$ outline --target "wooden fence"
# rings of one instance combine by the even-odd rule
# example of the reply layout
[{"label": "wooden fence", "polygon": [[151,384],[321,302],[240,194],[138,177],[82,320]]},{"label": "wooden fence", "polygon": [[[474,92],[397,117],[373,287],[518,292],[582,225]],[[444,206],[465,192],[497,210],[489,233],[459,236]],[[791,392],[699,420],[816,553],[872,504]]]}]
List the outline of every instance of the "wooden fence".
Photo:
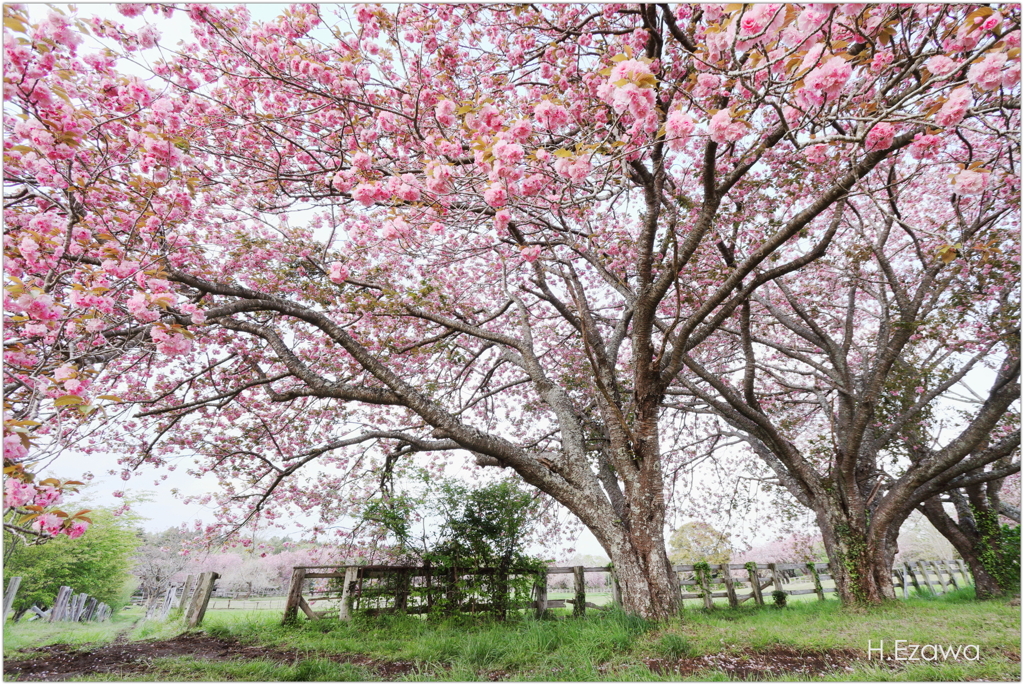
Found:
[{"label": "wooden fence", "polygon": [[[763,591],[769,587],[790,596],[816,594],[819,600],[825,600],[825,594],[837,592],[833,583],[831,587],[824,584],[832,580],[828,563],[773,563],[769,564],[728,564],[710,565],[711,575],[706,578],[699,577],[694,565],[679,565],[675,567],[677,574],[686,574],[680,581],[683,599],[701,599],[707,608],[711,608],[714,598],[726,598],[733,607],[752,599],[759,605],[765,604]],[[961,586],[955,575],[960,574],[965,585],[973,584],[967,569],[961,560],[938,560],[900,564],[892,569],[893,585],[907,599],[911,588],[943,593]],[[710,585],[723,585],[724,590],[713,592]],[[811,584],[810,588],[794,589],[795,584]],[[698,592],[685,592],[687,586],[696,587]],[[736,590],[749,589],[749,593],[741,594]]]},{"label": "wooden fence", "polygon": [[[310,566],[294,567],[284,610],[284,622],[295,621],[300,610],[311,620],[333,617],[348,621],[356,610],[374,614],[394,612],[428,613],[435,604],[434,594],[425,588],[437,587],[441,592],[455,581],[454,573],[442,583],[437,571],[425,567],[376,565],[354,566]],[[709,567],[709,573],[701,572],[694,564],[675,565],[682,600],[700,599],[706,608],[714,607],[714,600],[724,598],[734,607],[752,599],[756,605],[765,605],[764,591],[769,587],[788,596],[814,594],[823,601],[826,594],[836,592],[828,563],[774,563],[770,564],[716,564]],[[532,599],[527,605],[539,616],[549,609],[572,607],[574,616],[583,616],[587,608],[602,609],[607,607],[587,601],[586,573],[608,573],[612,604],[622,603],[619,585],[611,566],[593,567],[573,566],[569,567],[549,567],[540,575],[532,571],[512,570],[511,575],[535,575]],[[938,560],[901,564],[892,570],[894,587],[907,599],[911,588],[929,592],[943,592],[960,587],[959,573],[965,586],[973,583],[966,566],[960,560]],[[572,574],[572,599],[548,599],[549,577],[561,574]],[[368,590],[375,580],[387,577],[397,578],[388,602],[381,606],[379,589]],[[491,606],[469,598],[458,610],[468,612],[493,610]],[[310,581],[341,580],[340,587],[315,589]],[[493,574],[495,569],[458,570],[459,577]],[[328,608],[316,610],[313,603],[328,602]],[[417,594],[426,598],[418,602],[410,601]],[[368,597],[374,597],[373,606],[366,606]],[[793,585],[808,585],[812,587],[798,589]]]},{"label": "wooden fence", "polygon": [[[105,603],[100,602],[86,593],[75,593],[70,586],[60,586],[53,606],[47,610],[43,610],[36,606],[32,606],[29,611],[32,615],[29,620],[41,619],[50,622],[62,621],[67,622],[104,621],[111,616],[111,608]],[[21,577],[12,577],[4,594],[3,607],[3,621],[6,621],[22,579]]]}]

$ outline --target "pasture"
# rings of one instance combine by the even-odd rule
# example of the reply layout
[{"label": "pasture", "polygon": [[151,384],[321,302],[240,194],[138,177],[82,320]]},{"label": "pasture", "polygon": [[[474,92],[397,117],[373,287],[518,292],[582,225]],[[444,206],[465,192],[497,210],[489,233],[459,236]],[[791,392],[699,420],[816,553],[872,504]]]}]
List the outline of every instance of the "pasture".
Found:
[{"label": "pasture", "polygon": [[[557,615],[549,620],[527,618],[498,622],[478,616],[433,620],[407,616],[356,618],[351,622],[321,621],[282,626],[278,609],[210,608],[202,630],[182,634],[181,623],[145,620],[135,607],[102,624],[8,624],[4,633],[4,678],[12,680],[255,681],[321,680],[326,681],[478,681],[482,680],[563,681],[790,680],[853,681],[1020,680],[1020,609],[1008,600],[975,601],[970,589],[939,596],[921,595],[872,608],[842,609],[836,600],[792,602],[788,607],[718,607],[711,612],[690,603],[678,619],[655,625],[611,609],[589,611],[584,619]],[[932,649],[909,659],[911,645],[974,646],[954,658]],[[895,640],[905,640],[902,654],[894,651]],[[882,654],[869,654],[868,647],[882,645]]]}]

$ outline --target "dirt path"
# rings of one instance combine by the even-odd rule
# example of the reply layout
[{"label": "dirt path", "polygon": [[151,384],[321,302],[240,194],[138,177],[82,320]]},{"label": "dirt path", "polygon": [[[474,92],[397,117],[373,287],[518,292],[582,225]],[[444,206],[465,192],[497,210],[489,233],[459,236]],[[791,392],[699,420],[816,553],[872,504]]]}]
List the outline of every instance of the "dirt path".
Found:
[{"label": "dirt path", "polygon": [[[291,665],[310,658],[323,658],[339,663],[352,663],[366,667],[382,680],[394,680],[416,670],[416,664],[408,661],[386,661],[356,654],[321,654],[242,644],[234,640],[197,634],[185,634],[166,640],[127,641],[128,628],[114,642],[92,649],[61,644],[25,651],[26,659],[8,660],[4,663],[4,679],[16,678],[22,681],[62,681],[98,674],[109,674],[123,677],[151,674],[157,676],[151,661],[156,658],[189,656],[194,659],[211,661],[264,659],[279,663]],[[656,673],[689,676],[708,670],[719,670],[738,680],[760,679],[787,674],[811,678],[828,674],[840,674],[866,662],[864,653],[856,650],[840,649],[815,652],[776,647],[771,649],[735,655],[726,653],[676,659],[643,659],[644,664]],[[490,680],[506,680],[513,674],[503,671],[494,671],[483,675]],[[890,661],[872,662],[881,668],[899,670],[904,666]],[[1019,654],[1005,654],[1010,660],[1019,661]],[[607,673],[610,666],[600,666],[598,670]]]},{"label": "dirt path", "polygon": [[[292,664],[312,656],[306,652],[240,644],[237,641],[198,634],[186,634],[165,640],[147,640],[128,642],[120,635],[115,642],[92,649],[83,649],[68,645],[54,645],[26,651],[27,659],[7,660],[4,664],[4,679],[15,677],[22,681],[62,681],[94,674],[113,674],[123,676],[146,674],[153,670],[151,662],[155,658],[188,656],[200,660],[244,660],[267,659],[279,663]],[[385,680],[392,680],[415,669],[414,663],[378,661],[361,655],[316,655],[323,658],[342,663],[355,663],[369,668]]]}]

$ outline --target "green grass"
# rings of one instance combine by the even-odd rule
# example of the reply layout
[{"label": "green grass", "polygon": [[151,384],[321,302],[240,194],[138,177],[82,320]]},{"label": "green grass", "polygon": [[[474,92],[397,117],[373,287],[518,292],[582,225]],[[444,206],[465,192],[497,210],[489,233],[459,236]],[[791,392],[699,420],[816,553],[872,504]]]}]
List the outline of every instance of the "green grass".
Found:
[{"label": "green grass", "polygon": [[[897,669],[862,660],[852,663],[854,670],[813,676],[814,680],[1019,680],[1020,639],[1020,610],[1000,600],[978,602],[969,590],[936,597],[921,597],[870,608],[844,610],[836,600],[793,603],[786,607],[686,608],[680,617],[657,625],[614,611],[589,611],[586,619],[517,619],[502,623],[474,616],[431,621],[409,616],[358,618],[349,623],[301,620],[296,626],[280,626],[280,611],[220,611],[208,613],[203,627],[208,634],[298,653],[292,664],[260,660],[209,662],[182,657],[153,660],[151,671],[141,675],[110,675],[100,680],[229,681],[353,680],[372,681],[388,677],[411,681],[537,680],[542,681],[667,681],[686,679],[671,671],[658,674],[647,667],[646,660],[676,661],[708,655],[731,654],[738,656],[782,647],[807,653],[844,649],[866,657],[868,642],[904,640],[917,644],[978,644],[982,658],[975,662],[902,663]],[[44,634],[46,626],[18,625],[5,630],[5,655],[20,647],[64,641],[74,644],[108,641],[132,625],[130,616],[100,627],[72,626],[59,639]],[[162,636],[181,624],[142,622],[132,629],[133,639],[147,628]],[[692,680],[729,680],[723,671],[707,670],[689,674]],[[377,668],[396,661],[407,664],[404,671],[383,673]],[[777,680],[801,680],[800,674],[779,674]]]},{"label": "green grass", "polygon": [[116,613],[109,621],[84,623],[57,622],[52,624],[41,620],[6,623],[4,627],[4,659],[24,658],[25,654],[19,654],[18,650],[33,649],[54,644],[64,644],[83,647],[106,644],[123,635],[129,640],[170,638],[181,632],[179,624],[144,620],[143,610],[138,606]]},{"label": "green grass", "polygon": [[347,663],[336,663],[326,659],[304,659],[293,665],[280,664],[265,659],[214,662],[198,662],[188,657],[153,659],[151,672],[143,674],[110,674],[80,679],[86,681],[111,682],[152,682],[157,676],[160,680],[177,681],[194,681],[290,682],[295,681],[350,682],[367,682],[379,680],[373,672],[359,665]]}]

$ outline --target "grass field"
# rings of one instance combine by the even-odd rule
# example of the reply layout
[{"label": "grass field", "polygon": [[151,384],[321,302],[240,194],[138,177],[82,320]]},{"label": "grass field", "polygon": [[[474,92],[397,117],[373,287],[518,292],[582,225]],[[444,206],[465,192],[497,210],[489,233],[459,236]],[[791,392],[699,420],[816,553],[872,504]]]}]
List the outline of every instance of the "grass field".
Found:
[{"label": "grass field", "polygon": [[[575,681],[782,680],[911,680],[1020,680],[1020,609],[1004,600],[975,601],[971,589],[937,597],[921,597],[865,609],[842,609],[835,600],[793,603],[787,608],[742,606],[737,609],[686,609],[680,617],[658,626],[613,610],[591,611],[582,619],[492,621],[480,618],[433,620],[402,616],[355,620],[350,623],[302,621],[295,626],[280,626],[280,611],[234,609],[208,612],[203,628],[208,639],[265,651],[267,657],[232,660],[185,656],[153,658],[144,671],[116,672],[71,679],[167,681],[402,680],[446,681],[505,680]],[[34,655],[19,650],[63,642],[93,650],[116,639],[159,641],[180,632],[180,624],[146,621],[128,611],[106,625],[8,625],[3,637],[6,664]],[[895,639],[921,645],[977,645],[979,659],[940,662],[867,660],[868,645],[883,642],[888,657]]]}]

